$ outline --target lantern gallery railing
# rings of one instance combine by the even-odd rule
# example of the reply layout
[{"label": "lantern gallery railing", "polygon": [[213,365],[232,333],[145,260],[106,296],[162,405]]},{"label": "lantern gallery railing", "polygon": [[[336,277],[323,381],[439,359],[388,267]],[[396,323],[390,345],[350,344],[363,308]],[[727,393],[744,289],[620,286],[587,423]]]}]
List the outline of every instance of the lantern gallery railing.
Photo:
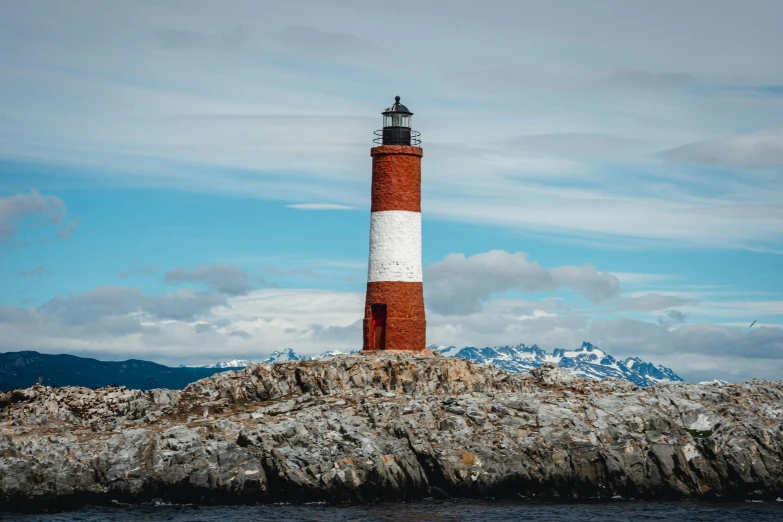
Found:
[{"label": "lantern gallery railing", "polygon": [[377,145],[408,145],[416,147],[420,147],[421,143],[419,131],[413,130],[406,127],[388,127],[374,131],[375,137],[372,142]]}]

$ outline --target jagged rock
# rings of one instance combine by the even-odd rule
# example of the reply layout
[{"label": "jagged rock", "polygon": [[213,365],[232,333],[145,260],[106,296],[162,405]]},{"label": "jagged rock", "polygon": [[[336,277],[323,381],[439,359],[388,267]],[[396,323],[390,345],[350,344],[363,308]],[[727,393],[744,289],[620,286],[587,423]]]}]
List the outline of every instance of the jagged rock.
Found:
[{"label": "jagged rock", "polygon": [[204,378],[181,391],[36,387],[0,394],[0,508],[44,510],[114,500],[137,502],[155,499],[204,503],[303,501],[355,502],[412,499],[435,495],[468,496],[580,498],[643,498],[772,499],[783,496],[783,382],[753,381],[741,384],[700,384],[670,383],[641,388],[625,381],[580,379],[555,366],[544,365],[527,374],[511,375],[495,368],[437,354],[387,353],[341,355],[323,360],[258,364]]},{"label": "jagged rock", "polygon": [[530,371],[530,372],[526,375],[542,384],[555,385],[560,385],[573,382],[575,378],[570,373],[553,363],[545,362],[541,366]]}]

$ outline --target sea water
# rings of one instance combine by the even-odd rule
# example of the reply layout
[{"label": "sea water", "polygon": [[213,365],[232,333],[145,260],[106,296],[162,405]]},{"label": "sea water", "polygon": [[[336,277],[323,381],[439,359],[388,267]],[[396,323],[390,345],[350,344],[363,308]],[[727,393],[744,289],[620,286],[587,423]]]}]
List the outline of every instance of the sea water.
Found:
[{"label": "sea water", "polygon": [[645,502],[619,501],[596,503],[557,504],[519,501],[431,501],[354,506],[334,506],[317,504],[295,505],[219,506],[171,505],[170,504],[136,505],[89,506],[76,511],[37,515],[0,512],[0,520],[24,522],[109,522],[121,521],[144,522],[164,521],[175,522],[276,522],[389,521],[412,522],[437,521],[485,521],[489,522],[526,521],[568,522],[609,521],[671,521],[747,522],[783,521],[783,500],[776,502],[749,502],[737,504],[708,503],[691,501],[671,502]]}]

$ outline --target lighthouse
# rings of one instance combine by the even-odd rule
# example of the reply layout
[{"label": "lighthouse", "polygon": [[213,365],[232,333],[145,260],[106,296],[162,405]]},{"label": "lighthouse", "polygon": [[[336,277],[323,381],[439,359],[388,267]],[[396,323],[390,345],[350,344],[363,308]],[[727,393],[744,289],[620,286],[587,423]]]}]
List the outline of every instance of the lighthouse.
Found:
[{"label": "lighthouse", "polygon": [[383,112],[383,129],[375,132],[375,146],[371,149],[372,173],[370,235],[368,277],[363,332],[363,350],[424,350],[426,343],[426,327],[422,279],[421,190],[421,163],[422,153],[418,132],[411,129],[412,112],[402,104],[398,95],[394,103]]}]

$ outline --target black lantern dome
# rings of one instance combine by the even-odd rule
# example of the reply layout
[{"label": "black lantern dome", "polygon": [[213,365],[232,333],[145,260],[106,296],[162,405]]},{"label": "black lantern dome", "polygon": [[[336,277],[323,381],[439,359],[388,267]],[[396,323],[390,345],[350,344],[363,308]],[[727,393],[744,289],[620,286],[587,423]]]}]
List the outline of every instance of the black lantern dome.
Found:
[{"label": "black lantern dome", "polygon": [[418,139],[419,133],[411,129],[411,118],[413,114],[406,106],[400,103],[400,96],[396,96],[394,104],[389,107],[382,113],[383,117],[383,127],[382,131],[376,131],[376,136],[375,143],[383,145],[392,145],[419,146],[420,140]]}]

